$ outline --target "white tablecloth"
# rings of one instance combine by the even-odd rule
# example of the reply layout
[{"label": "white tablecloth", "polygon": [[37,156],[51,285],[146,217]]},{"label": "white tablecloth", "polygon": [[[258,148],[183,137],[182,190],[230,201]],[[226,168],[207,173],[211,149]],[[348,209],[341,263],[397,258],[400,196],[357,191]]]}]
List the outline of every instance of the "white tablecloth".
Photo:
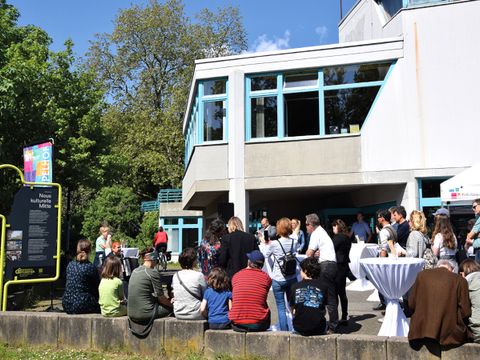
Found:
[{"label": "white tablecloth", "polygon": [[368,258],[360,260],[361,267],[377,290],[384,295],[387,305],[383,323],[378,334],[380,336],[408,336],[409,325],[405,316],[399,304],[398,299],[404,295],[410,288],[413,284],[417,275],[423,268],[424,260],[417,258],[398,258],[391,257],[387,258]]},{"label": "white tablecloth", "polygon": [[349,255],[350,261],[349,266],[352,273],[357,279],[346,287],[351,291],[362,291],[373,290],[374,286],[367,280],[366,280],[364,271],[360,268],[360,259],[376,257],[378,254],[378,244],[353,243]]}]

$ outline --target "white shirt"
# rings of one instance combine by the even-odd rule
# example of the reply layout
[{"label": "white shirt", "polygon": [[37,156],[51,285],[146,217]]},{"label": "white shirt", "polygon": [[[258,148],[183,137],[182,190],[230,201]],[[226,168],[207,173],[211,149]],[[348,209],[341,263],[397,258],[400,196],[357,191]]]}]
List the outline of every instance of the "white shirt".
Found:
[{"label": "white shirt", "polygon": [[457,249],[456,250],[457,243],[456,236],[455,239],[455,247],[454,249],[450,249],[443,245],[443,237],[441,233],[438,233],[435,235],[433,247],[437,249],[439,249],[439,255],[438,257],[440,258],[444,256],[455,256]]},{"label": "white shirt", "polygon": [[[201,301],[190,295],[180,283],[175,275],[172,279],[172,285],[174,296],[174,302],[173,304],[175,317],[182,319],[191,320],[204,319],[200,311],[200,305]],[[202,298],[207,286],[203,273],[192,270],[181,270],[177,274],[186,287],[193,293]]]},{"label": "white shirt", "polygon": [[332,240],[326,231],[320,226],[319,226],[311,233],[309,245],[308,249],[316,251],[316,249],[320,251],[319,263],[326,261],[332,261],[336,262],[336,257],[335,252],[334,245]]}]

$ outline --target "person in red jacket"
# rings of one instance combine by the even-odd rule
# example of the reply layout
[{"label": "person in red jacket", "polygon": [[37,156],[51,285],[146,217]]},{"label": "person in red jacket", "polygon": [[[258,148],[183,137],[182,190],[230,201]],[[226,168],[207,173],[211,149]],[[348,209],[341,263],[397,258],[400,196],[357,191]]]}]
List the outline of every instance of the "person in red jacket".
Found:
[{"label": "person in red jacket", "polygon": [[155,235],[153,242],[154,248],[156,249],[157,253],[166,252],[167,249],[168,237],[167,233],[164,230],[162,226],[159,226],[158,231]]}]

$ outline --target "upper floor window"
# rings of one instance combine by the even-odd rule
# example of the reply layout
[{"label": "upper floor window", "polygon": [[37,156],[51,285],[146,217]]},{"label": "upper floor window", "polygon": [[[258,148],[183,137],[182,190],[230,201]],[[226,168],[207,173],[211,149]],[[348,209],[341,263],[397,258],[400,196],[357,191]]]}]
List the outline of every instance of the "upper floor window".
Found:
[{"label": "upper floor window", "polygon": [[278,138],[317,135],[321,136],[337,134],[359,133],[362,126],[379,91],[391,67],[391,62],[345,65],[340,65],[318,69],[299,70],[281,73],[246,76],[246,108],[246,140],[262,138]]},{"label": "upper floor window", "polygon": [[195,95],[195,99],[192,106],[189,120],[185,136],[185,163],[187,163],[195,145],[207,142],[220,141],[224,141],[227,136],[227,92],[228,80],[224,78],[216,79],[201,80],[197,84]]}]

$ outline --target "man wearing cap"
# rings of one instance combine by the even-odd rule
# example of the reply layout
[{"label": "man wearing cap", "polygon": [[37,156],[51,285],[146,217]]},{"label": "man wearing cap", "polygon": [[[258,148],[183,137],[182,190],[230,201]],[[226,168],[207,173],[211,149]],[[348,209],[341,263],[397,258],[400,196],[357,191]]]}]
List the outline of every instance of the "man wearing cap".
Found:
[{"label": "man wearing cap", "polygon": [[466,244],[467,250],[471,246],[473,246],[475,257],[476,262],[480,263],[480,199],[475,199],[472,204],[472,209],[475,215],[475,223],[471,231],[467,235],[466,240]]},{"label": "man wearing cap", "polygon": [[270,326],[270,311],[268,307],[267,300],[268,293],[272,283],[272,281],[268,274],[262,271],[265,259],[262,253],[258,249],[247,254],[248,262],[246,268],[236,273],[232,279],[232,307],[228,315],[234,331],[245,332],[251,332],[266,331]]},{"label": "man wearing cap", "polygon": [[171,301],[171,297],[165,296],[161,282],[161,274],[154,268],[158,263],[158,254],[151,246],[141,252],[140,255],[144,259],[144,263],[133,271],[130,278],[128,290],[129,295],[128,300],[128,315],[131,321],[138,324],[147,325],[155,319],[168,316],[173,311]]}]

